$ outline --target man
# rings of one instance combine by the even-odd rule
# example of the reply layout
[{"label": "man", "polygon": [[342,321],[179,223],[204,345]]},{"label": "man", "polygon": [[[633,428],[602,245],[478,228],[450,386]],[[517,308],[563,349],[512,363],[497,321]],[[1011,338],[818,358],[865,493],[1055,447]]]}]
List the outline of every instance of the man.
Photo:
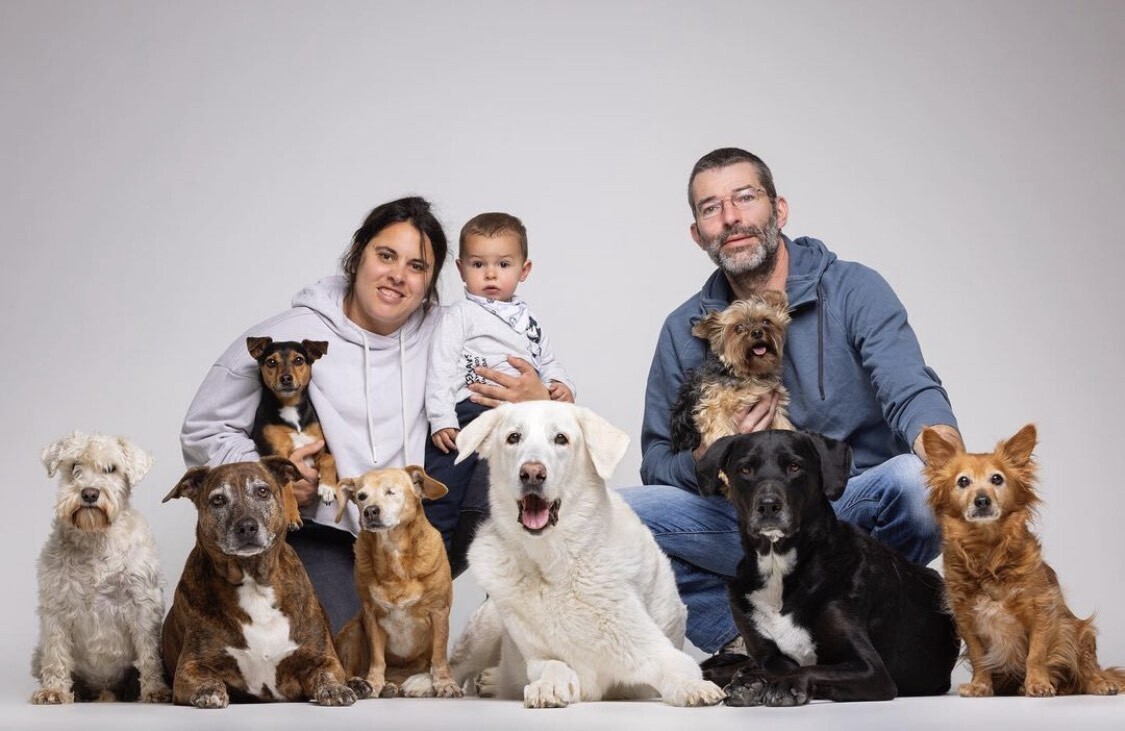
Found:
[{"label": "man", "polygon": [[[696,490],[695,463],[703,450],[673,452],[670,438],[672,409],[687,373],[704,362],[707,344],[691,334],[692,325],[708,312],[724,309],[733,301],[770,288],[787,292],[792,320],[785,345],[783,382],[790,391],[789,417],[798,428],[841,439],[854,449],[853,476],[834,508],[841,519],[852,522],[916,562],[926,564],[939,554],[940,532],[926,502],[920,431],[930,425],[960,440],[948,397],[935,373],[926,366],[904,309],[890,287],[873,269],[840,260],[818,240],[804,237],[791,240],[780,233],[788,218],[788,201],[777,195],[771,171],[759,157],[738,148],[722,148],[703,156],[692,169],[688,189],[693,218],[691,237],[718,267],[701,289],[668,316],[661,331],[648,379],[642,435],[642,487],[621,492],[670,556],[681,595],[689,610],[687,636],[703,651],[744,652],[727,599],[726,578],[734,575],[742,553],[737,520],[732,506],[722,497],[701,497]],[[776,396],[750,407],[739,424],[742,433],[768,428],[776,409]]]}]

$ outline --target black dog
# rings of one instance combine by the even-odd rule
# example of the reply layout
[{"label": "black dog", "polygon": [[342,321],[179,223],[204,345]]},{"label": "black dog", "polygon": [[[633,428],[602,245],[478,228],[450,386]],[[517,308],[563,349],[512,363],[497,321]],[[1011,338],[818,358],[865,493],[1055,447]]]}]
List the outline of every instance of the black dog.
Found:
[{"label": "black dog", "polygon": [[723,438],[715,443],[696,466],[701,494],[724,494],[734,506],[739,517],[744,554],[736,576],[728,585],[735,620],[753,660],[736,673],[727,688],[727,705],[801,705],[816,697],[840,701],[889,700],[898,695],[938,695],[947,693],[960,646],[952,616],[945,607],[943,581],[937,572],[914,564],[851,525],[836,519],[829,501],[842,495],[850,472],[851,450],[846,444],[814,434],[788,431],[766,431]]}]

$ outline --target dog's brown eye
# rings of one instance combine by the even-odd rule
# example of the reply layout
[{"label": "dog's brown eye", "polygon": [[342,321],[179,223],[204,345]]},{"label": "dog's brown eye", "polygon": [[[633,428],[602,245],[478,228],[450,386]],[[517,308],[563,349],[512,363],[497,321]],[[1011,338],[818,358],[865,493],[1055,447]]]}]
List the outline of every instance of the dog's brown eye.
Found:
[{"label": "dog's brown eye", "polygon": [[271,358],[266,361],[266,366],[270,368],[276,368],[277,366],[277,362],[275,359]]},{"label": "dog's brown eye", "polygon": [[356,497],[357,500],[361,502],[366,501],[368,497],[366,493],[360,492]]},{"label": "dog's brown eye", "polygon": [[506,439],[506,443],[510,445],[514,445],[519,443],[521,439],[521,435],[517,432],[511,432]]},{"label": "dog's brown eye", "polygon": [[990,481],[991,483],[998,486],[1003,484],[1004,480],[1003,476],[999,473],[995,473],[991,476]]},{"label": "dog's brown eye", "polygon": [[221,494],[214,494],[209,500],[210,504],[215,507],[220,507],[224,506],[228,502],[225,496]]},{"label": "dog's brown eye", "polygon": [[971,484],[971,480],[966,476],[960,476],[957,481],[957,486],[961,488],[967,488]]},{"label": "dog's brown eye", "polygon": [[566,435],[562,433],[557,433],[554,439],[554,443],[557,445],[565,445],[569,443],[569,439]]},{"label": "dog's brown eye", "polygon": [[787,465],[787,471],[791,473],[795,473],[801,470],[801,465],[798,461],[794,460]]},{"label": "dog's brown eye", "polygon": [[72,476],[76,477],[81,474],[81,466],[75,463],[72,467]]},{"label": "dog's brown eye", "polygon": [[753,473],[753,468],[748,465],[742,465],[739,469],[739,474],[743,476],[751,476]]},{"label": "dog's brown eye", "polygon": [[302,357],[298,356],[293,359],[294,366],[295,365],[300,365],[304,363],[304,359]]},{"label": "dog's brown eye", "polygon": [[270,489],[266,486],[258,486],[255,490],[255,495],[259,498],[267,498],[270,494]]},{"label": "dog's brown eye", "polygon": [[117,468],[116,465],[110,465],[103,468],[103,472],[107,474],[111,474],[115,472]]}]

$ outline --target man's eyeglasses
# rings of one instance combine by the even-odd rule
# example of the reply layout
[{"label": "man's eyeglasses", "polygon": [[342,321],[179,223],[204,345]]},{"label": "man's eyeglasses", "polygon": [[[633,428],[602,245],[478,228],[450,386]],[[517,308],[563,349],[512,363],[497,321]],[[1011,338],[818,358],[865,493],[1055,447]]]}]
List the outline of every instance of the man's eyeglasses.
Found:
[{"label": "man's eyeglasses", "polygon": [[721,213],[725,202],[729,201],[733,205],[740,210],[749,210],[758,199],[769,196],[766,190],[753,187],[748,187],[733,192],[729,197],[711,198],[698,205],[697,213],[698,219],[708,219],[713,218]]}]

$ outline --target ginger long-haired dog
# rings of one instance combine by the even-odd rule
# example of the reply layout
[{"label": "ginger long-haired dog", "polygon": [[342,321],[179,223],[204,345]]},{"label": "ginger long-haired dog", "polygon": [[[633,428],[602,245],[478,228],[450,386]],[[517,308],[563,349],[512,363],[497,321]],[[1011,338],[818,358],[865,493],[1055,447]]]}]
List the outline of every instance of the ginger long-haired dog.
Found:
[{"label": "ginger long-haired dog", "polygon": [[1013,693],[1039,697],[1069,694],[1113,695],[1125,687],[1125,669],[1100,667],[1096,655],[1096,632],[1091,619],[1077,619],[1066,605],[1054,570],[1042,559],[1040,542],[1030,529],[1039,499],[1035,491],[1036,467],[1031,455],[1037,439],[1035,426],[1029,424],[990,453],[967,453],[932,429],[923,431],[923,442],[928,461],[925,474],[931,488],[929,499],[942,527],[944,574],[956,623],[972,666],[972,681],[959,687],[960,694],[969,698]]},{"label": "ginger long-haired dog", "polygon": [[767,290],[743,300],[737,300],[724,310],[707,314],[694,325],[691,334],[708,341],[709,351],[706,360],[681,386],[672,414],[671,437],[673,450],[680,451],[710,445],[720,438],[738,433],[738,419],[747,408],[775,392],[779,395],[777,410],[771,428],[793,430],[786,411],[790,396],[782,384],[782,354],[785,336],[790,319],[786,294],[775,290]]}]

